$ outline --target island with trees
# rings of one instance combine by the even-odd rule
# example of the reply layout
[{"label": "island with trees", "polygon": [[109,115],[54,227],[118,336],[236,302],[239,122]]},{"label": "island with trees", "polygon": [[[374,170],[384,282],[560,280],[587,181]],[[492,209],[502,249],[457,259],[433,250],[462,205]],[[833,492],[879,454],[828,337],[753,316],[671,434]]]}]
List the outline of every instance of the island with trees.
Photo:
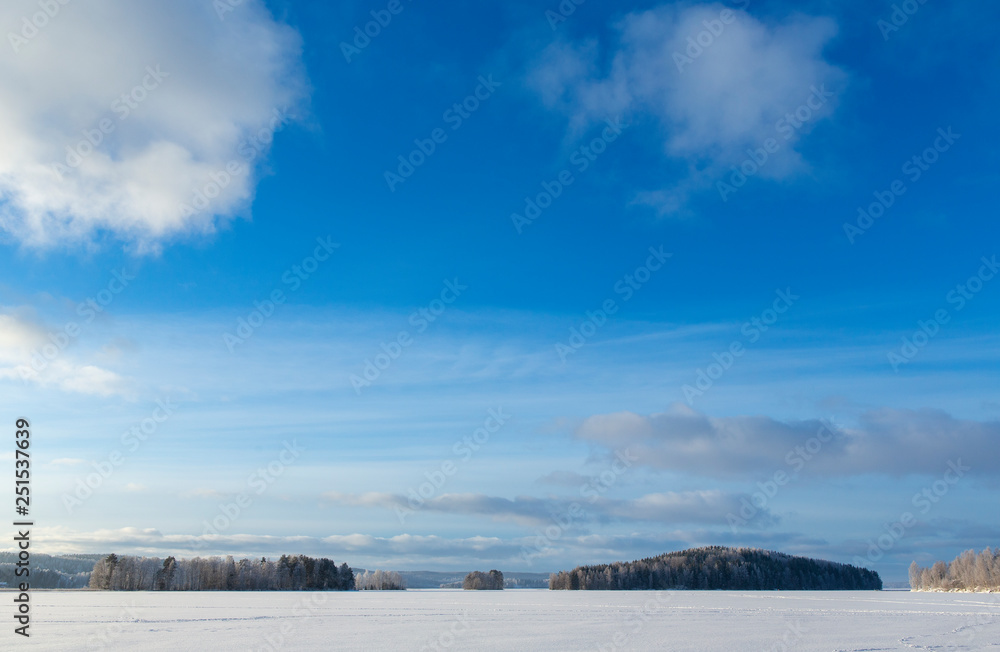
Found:
[{"label": "island with trees", "polygon": [[953,591],[990,592],[1000,590],[1000,550],[995,551],[988,547],[978,554],[973,550],[967,550],[949,563],[940,560],[928,568],[921,567],[914,561],[908,570],[911,590],[936,591]]},{"label": "island with trees", "polygon": [[474,571],[468,574],[463,581],[462,588],[465,590],[504,590],[504,578],[503,573],[498,570],[490,570],[488,574],[480,571]]},{"label": "island with trees", "polygon": [[844,564],[788,555],[783,553],[758,549],[711,546],[669,553],[637,561],[585,566],[551,575],[549,588],[553,590],[882,590],[882,581],[875,571]]},{"label": "island with trees", "polygon": [[355,577],[355,588],[358,590],[405,590],[407,586],[406,582],[399,572],[378,570],[372,571],[366,570]]},{"label": "island with trees", "polygon": [[310,590],[355,590],[355,579],[352,569],[345,563],[339,567],[331,560],[324,558],[317,559],[301,555],[283,555],[276,561],[243,559],[236,561],[232,556],[185,559],[178,560],[171,556],[164,559],[110,554],[96,562],[90,575],[89,588],[101,590],[136,591],[211,591]]}]

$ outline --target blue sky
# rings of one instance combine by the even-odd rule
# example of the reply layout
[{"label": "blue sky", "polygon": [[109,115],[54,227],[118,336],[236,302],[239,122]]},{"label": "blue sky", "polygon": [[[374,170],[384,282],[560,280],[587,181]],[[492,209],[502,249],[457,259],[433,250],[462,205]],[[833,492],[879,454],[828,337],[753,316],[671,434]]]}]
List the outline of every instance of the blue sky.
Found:
[{"label": "blue sky", "polygon": [[995,543],[999,431],[995,221],[997,54],[990,41],[997,8],[911,3],[895,15],[893,3],[776,2],[583,4],[547,2],[463,3],[176,2],[149,9],[103,0],[38,17],[36,2],[12,2],[0,11],[8,42],[0,60],[2,152],[0,156],[0,377],[5,415],[32,418],[38,541],[49,552],[133,552],[147,554],[319,554],[369,567],[547,571],[707,544],[755,546],[867,565],[898,581],[913,558],[924,563]]}]

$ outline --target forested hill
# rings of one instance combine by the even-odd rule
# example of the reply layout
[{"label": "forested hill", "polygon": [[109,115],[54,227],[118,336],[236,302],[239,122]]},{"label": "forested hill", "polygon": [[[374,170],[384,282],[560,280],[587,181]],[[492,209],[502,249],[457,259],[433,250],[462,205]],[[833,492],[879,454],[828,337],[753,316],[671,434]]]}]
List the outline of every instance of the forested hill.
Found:
[{"label": "forested hill", "polygon": [[881,590],[882,582],[877,572],[849,565],[788,555],[784,553],[747,548],[730,548],[714,546],[668,553],[655,557],[629,562],[577,567],[571,571],[552,574],[549,589],[590,590],[658,590],[681,589],[706,590],[718,589],[729,590]]},{"label": "forested hill", "polygon": [[87,586],[92,568],[101,555],[71,555],[53,556],[35,552],[30,555],[30,576],[24,576],[22,567],[22,575],[17,575],[19,558],[19,553],[3,551],[0,554],[0,586],[15,587],[27,580],[32,588],[51,588],[55,589],[80,588]]}]

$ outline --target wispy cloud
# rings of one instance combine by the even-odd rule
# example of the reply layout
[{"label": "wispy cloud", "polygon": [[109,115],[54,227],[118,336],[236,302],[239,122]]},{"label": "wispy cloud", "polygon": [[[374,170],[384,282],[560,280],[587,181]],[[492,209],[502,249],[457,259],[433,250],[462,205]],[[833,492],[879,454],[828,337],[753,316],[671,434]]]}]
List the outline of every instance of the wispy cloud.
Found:
[{"label": "wispy cloud", "polygon": [[534,536],[507,538],[484,536],[450,538],[431,535],[401,534],[393,536],[377,536],[359,533],[324,536],[239,534],[201,536],[166,534],[152,528],[127,528],[86,531],[58,527],[37,529],[38,540],[45,542],[44,553],[51,554],[114,552],[128,554],[191,556],[191,550],[196,549],[202,554],[227,554],[253,556],[303,553],[330,557],[356,567],[373,565],[402,569],[446,569],[467,568],[470,564],[485,563],[512,570],[550,571],[568,568],[567,558],[596,562],[611,559],[632,559],[671,550],[710,544],[751,545],[803,554],[814,554],[830,545],[825,540],[784,532],[758,532],[737,538],[729,533],[717,533],[711,530],[686,530],[672,529],[646,533],[565,535],[540,551],[528,565],[521,558],[522,547],[533,544]]},{"label": "wispy cloud", "polygon": [[385,537],[362,534],[333,535],[322,537],[298,535],[262,535],[252,534],[206,535],[166,534],[157,529],[131,527],[82,531],[61,527],[37,529],[37,540],[44,540],[45,550],[49,554],[117,551],[132,554],[191,556],[191,550],[199,550],[201,554],[268,555],[302,552],[330,556],[356,564],[381,559],[443,560],[447,563],[463,558],[513,558],[518,548],[517,542],[478,536],[450,539],[442,537],[407,534]]},{"label": "wispy cloud", "polygon": [[[379,507],[390,509],[420,509],[447,514],[483,516],[498,521],[509,521],[528,526],[537,526],[551,523],[554,516],[569,513],[575,503],[585,513],[584,519],[589,521],[652,522],[666,524],[719,523],[724,521],[728,513],[739,510],[741,496],[714,490],[648,494],[635,499],[611,499],[599,496],[594,491],[592,496],[571,498],[518,496],[512,499],[481,494],[444,494],[417,504],[409,497],[397,494],[371,492],[362,494],[326,493],[323,498],[328,502],[346,506]],[[756,521],[756,525],[773,524],[777,521],[767,510],[763,510]]]},{"label": "wispy cloud", "polygon": [[809,473],[822,476],[940,474],[949,461],[962,460],[980,474],[1000,474],[1000,459],[994,453],[1000,437],[1000,422],[961,420],[939,410],[906,410],[883,408],[863,413],[854,427],[832,426],[819,420],[783,421],[764,416],[742,416],[714,418],[679,405],[669,412],[647,415],[626,412],[591,416],[575,431],[575,437],[613,449],[629,446],[639,458],[638,464],[665,470],[683,471],[710,477],[746,477],[808,466]]},{"label": "wispy cloud", "polygon": [[[779,23],[764,22],[745,12],[719,3],[692,5],[668,5],[627,15],[615,27],[616,43],[591,39],[579,42],[556,41],[543,52],[528,76],[545,105],[568,116],[571,130],[577,132],[612,115],[627,114],[649,118],[655,141],[669,157],[689,160],[691,175],[667,189],[641,193],[636,200],[654,204],[666,213],[679,211],[688,192],[709,186],[724,172],[747,157],[745,149],[762,147],[767,138],[782,140],[781,121],[785,119],[792,143],[814,123],[834,112],[834,102],[826,102],[810,111],[809,125],[796,126],[802,119],[787,119],[818,87],[843,85],[847,73],[824,60],[823,49],[837,33],[837,23],[828,18],[795,14]],[[767,166],[760,166],[759,175],[778,180],[801,171],[806,164],[792,146],[771,155]]]},{"label": "wispy cloud", "polygon": [[63,351],[71,339],[64,333],[57,333],[54,337],[39,324],[16,312],[0,315],[0,379],[29,383],[34,386],[56,388],[62,391],[99,396],[112,396],[129,394],[124,378],[112,371],[93,364],[86,363]]},{"label": "wispy cloud", "polygon": [[86,464],[86,460],[78,458],[58,458],[51,461],[50,464],[57,466],[74,466],[84,464]]}]

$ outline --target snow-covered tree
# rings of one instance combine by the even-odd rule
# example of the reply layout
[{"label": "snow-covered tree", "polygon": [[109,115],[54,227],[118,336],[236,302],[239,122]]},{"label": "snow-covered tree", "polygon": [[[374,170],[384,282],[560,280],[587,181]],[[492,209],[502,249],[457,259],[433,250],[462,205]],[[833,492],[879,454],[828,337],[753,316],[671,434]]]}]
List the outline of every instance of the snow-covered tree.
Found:
[{"label": "snow-covered tree", "polygon": [[377,570],[373,572],[367,570],[360,575],[355,577],[355,585],[358,590],[405,590],[406,584],[402,577],[398,572]]},{"label": "snow-covered tree", "polygon": [[1000,550],[995,551],[988,547],[978,554],[973,550],[964,551],[950,563],[938,561],[929,568],[921,568],[914,561],[910,568],[910,584],[912,590],[962,590],[983,591],[1000,589]]},{"label": "snow-covered tree", "polygon": [[881,578],[874,571],[834,562],[804,558],[766,550],[712,546],[670,553],[637,561],[578,567],[571,571],[554,574],[550,577],[549,589],[564,590],[667,590],[671,589],[786,590],[877,590],[882,588]]},{"label": "snow-covered tree", "polygon": [[504,580],[502,572],[496,570],[492,570],[487,573],[476,571],[469,573],[465,578],[463,582],[463,589],[468,590],[502,590],[504,587]]},{"label": "snow-covered tree", "polygon": [[354,590],[354,577],[350,567],[344,564],[339,571],[334,561],[324,558],[316,559],[301,555],[293,556],[283,555],[276,563],[263,558],[259,561],[244,559],[237,561],[231,556],[178,560],[171,556],[166,559],[112,555],[96,560],[90,575],[89,588],[103,590],[182,590]]}]

